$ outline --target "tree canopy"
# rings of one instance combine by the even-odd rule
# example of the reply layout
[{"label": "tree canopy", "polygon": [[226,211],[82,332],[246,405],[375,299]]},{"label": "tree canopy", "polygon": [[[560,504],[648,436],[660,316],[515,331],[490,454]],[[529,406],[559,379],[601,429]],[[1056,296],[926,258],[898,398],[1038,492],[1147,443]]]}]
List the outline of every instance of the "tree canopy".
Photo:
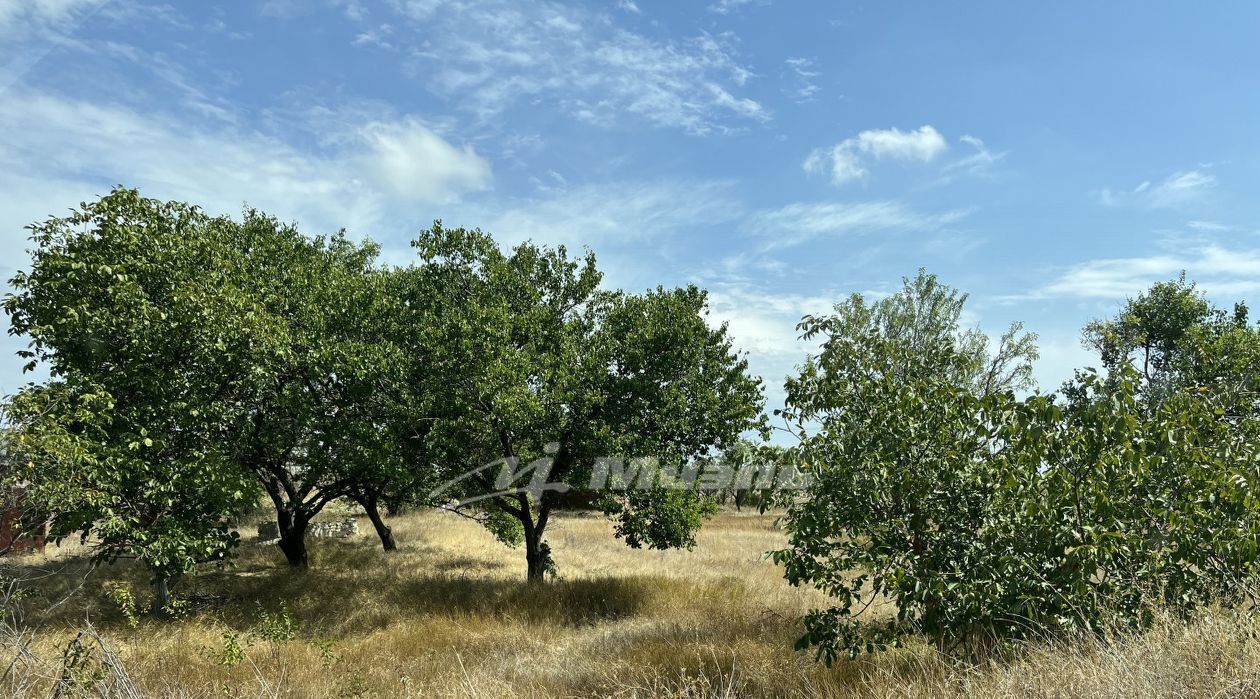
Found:
[{"label": "tree canopy", "polygon": [[[602,291],[593,253],[571,260],[565,247],[545,248],[526,242],[504,253],[482,232],[435,226],[414,242],[423,260],[418,277],[441,280],[447,310],[438,322],[447,371],[454,377],[441,400],[445,403],[435,438],[447,445],[445,461],[471,469],[500,459],[514,465],[549,456],[549,483],[569,487],[588,482],[596,458],[612,455],[652,456],[664,463],[680,463],[735,441],[743,431],[759,426],[762,401],[761,381],[747,375],[747,361],[734,350],[724,325],[714,327],[707,321],[706,293],[694,287],[658,288],[642,294]],[[674,546],[690,544],[701,502],[697,494],[657,488],[633,507],[611,507],[631,544]],[[518,532],[525,545],[528,576],[538,580],[552,565],[544,534],[558,496],[557,490],[502,494],[482,503],[495,530],[510,537]],[[488,472],[467,483],[483,493],[499,490]]]}]

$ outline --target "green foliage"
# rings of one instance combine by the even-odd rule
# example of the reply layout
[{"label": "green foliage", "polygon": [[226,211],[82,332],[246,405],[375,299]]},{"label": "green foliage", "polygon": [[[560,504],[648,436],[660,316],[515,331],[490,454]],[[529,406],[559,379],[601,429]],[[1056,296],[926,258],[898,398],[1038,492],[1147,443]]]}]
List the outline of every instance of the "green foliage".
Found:
[{"label": "green foliage", "polygon": [[233,667],[241,663],[245,659],[247,642],[243,645],[239,634],[229,631],[224,631],[222,635],[222,647],[215,655],[215,663],[225,667]]},{"label": "green foliage", "polygon": [[1190,340],[1195,328],[1207,322],[1214,312],[1209,303],[1183,273],[1178,279],[1153,285],[1150,290],[1127,302],[1120,314],[1115,319],[1090,323],[1084,331],[1085,344],[1095,350],[1107,371],[1117,371],[1123,366],[1135,363],[1147,382],[1166,384],[1171,381],[1183,354],[1190,350]]},{"label": "green foliage", "polygon": [[717,512],[717,504],[694,490],[655,487],[653,488],[626,490],[620,494],[610,493],[601,503],[601,509],[616,521],[615,532],[629,547],[637,549],[646,546],[651,549],[692,548],[695,544],[695,534],[706,519]]},{"label": "green foliage", "polygon": [[130,586],[116,581],[110,581],[105,584],[105,593],[120,611],[129,626],[134,629],[138,627],[139,623],[137,599]]},{"label": "green foliage", "polygon": [[[788,416],[807,434],[797,452],[813,483],[791,503],[784,519],[790,546],[773,554],[792,583],[814,585],[835,598],[835,607],[809,613],[799,648],[813,647],[827,661],[899,644],[907,635],[921,633],[935,639],[942,651],[978,656],[1007,641],[1077,629],[1142,628],[1156,609],[1187,611],[1213,600],[1252,594],[1260,536],[1260,503],[1251,492],[1258,481],[1257,447],[1244,423],[1230,419],[1219,396],[1205,389],[1176,391],[1152,409],[1142,397],[1142,381],[1132,368],[1120,366],[1106,379],[1084,372],[1064,402],[1040,394],[1019,402],[1009,392],[985,393],[967,370],[975,364],[965,344],[942,333],[939,342],[918,346],[878,322],[849,324],[806,322],[806,333],[822,327],[828,332],[820,354],[788,383]],[[879,598],[892,601],[898,613],[890,620],[871,619],[860,613]]]},{"label": "green foliage", "polygon": [[1085,344],[1098,353],[1104,367],[1113,374],[1126,365],[1136,367],[1142,379],[1142,392],[1147,402],[1157,402],[1186,389],[1206,388],[1227,403],[1226,411],[1235,416],[1254,415],[1260,403],[1260,327],[1249,323],[1247,306],[1239,303],[1230,311],[1212,306],[1183,273],[1177,280],[1155,284],[1137,297],[1130,299],[1115,318],[1092,322],[1084,329]]},{"label": "green foliage", "polygon": [[479,513],[478,521],[499,541],[504,544],[513,547],[520,546],[524,539],[523,525],[519,519],[504,511],[491,507]]},{"label": "green foliage", "polygon": [[299,629],[299,625],[287,603],[282,601],[277,610],[273,612],[262,607],[260,602],[258,609],[258,621],[254,633],[258,638],[275,643],[290,641],[295,639]]},{"label": "green foliage", "polygon": [[[905,278],[900,292],[869,303],[858,293],[838,305],[831,316],[806,316],[798,326],[804,339],[858,336],[872,334],[901,345],[910,357],[948,347],[954,356],[936,368],[947,373],[952,383],[970,386],[972,392],[982,395],[1026,389],[1033,385],[1032,364],[1038,357],[1035,334],[1022,332],[1022,324],[1014,323],[994,342],[977,328],[964,329],[961,323],[963,310],[968,296],[941,283],[935,275],[920,270],[914,279]],[[889,370],[897,372],[913,369],[893,366]]]},{"label": "green foliage", "polygon": [[240,361],[246,329],[253,325],[246,298],[225,283],[223,261],[218,252],[225,225],[186,205],[147,200],[128,190],[119,190],[68,215],[31,226],[32,267],[10,280],[15,291],[4,299],[12,334],[27,336],[31,347],[21,355],[48,367],[52,380],[22,388],[6,406],[13,430],[14,476],[27,483],[27,498],[51,514],[54,537],[77,532],[99,539],[96,554],[102,561],[131,556],[143,560],[159,579],[190,571],[197,562],[224,558],[237,540],[226,528],[226,516],[251,499],[254,492],[240,472],[230,466],[230,454],[218,434],[229,406],[217,399],[224,392],[223,371]]},{"label": "green foliage", "polygon": [[[505,253],[482,232],[435,226],[414,242],[423,262],[413,273],[408,308],[425,310],[437,322],[421,327],[417,345],[440,347],[428,369],[443,378],[444,391],[436,398],[435,414],[441,416],[427,438],[437,461],[459,467],[450,476],[499,459],[517,459],[521,465],[549,456],[551,483],[584,487],[596,458],[619,454],[655,456],[665,463],[682,463],[736,440],[742,431],[759,425],[761,383],[747,375],[747,361],[734,350],[725,327],[708,325],[706,293],[694,287],[651,290],[642,294],[602,291],[593,254],[572,260],[564,247],[551,249],[524,243]],[[630,507],[624,520],[673,518],[622,530],[640,544],[667,546],[687,542],[697,523],[699,500],[669,497],[652,507]],[[544,575],[543,536],[555,493],[520,493],[484,501],[482,507],[496,509],[520,521],[532,578]],[[498,491],[489,472],[463,483],[469,495]]]},{"label": "green foliage", "polygon": [[197,562],[225,558],[236,541],[225,525],[229,515],[256,501],[261,486],[277,507],[286,552],[293,563],[306,563],[302,534],[308,521],[332,498],[370,493],[379,498],[422,489],[409,447],[430,386],[411,383],[406,370],[412,359],[399,344],[402,303],[393,271],[375,268],[376,245],[352,243],[343,234],[310,238],[264,214],[248,210],[241,221],[211,217],[186,204],[145,199],[133,190],[118,189],[69,215],[32,226],[32,271],[16,275],[5,303],[14,334],[29,337],[30,347],[22,356],[47,365],[53,380],[22,389],[7,408],[15,427],[21,477],[32,483],[30,496],[54,513],[53,534],[81,533],[100,538],[99,558],[140,557],[162,578],[190,571]]}]

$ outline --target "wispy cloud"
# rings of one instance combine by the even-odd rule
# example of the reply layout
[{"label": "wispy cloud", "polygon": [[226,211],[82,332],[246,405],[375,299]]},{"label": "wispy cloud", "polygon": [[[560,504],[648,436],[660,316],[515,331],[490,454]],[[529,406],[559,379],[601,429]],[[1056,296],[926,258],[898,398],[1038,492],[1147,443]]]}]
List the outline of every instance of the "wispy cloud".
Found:
[{"label": "wispy cloud", "polygon": [[827,312],[846,295],[839,292],[810,295],[772,292],[761,286],[745,284],[727,284],[717,283],[710,287],[710,304],[716,320],[728,323],[740,347],[763,357],[786,357],[796,361],[802,360],[810,345],[799,340],[795,326],[806,314],[818,314]]},{"label": "wispy cloud", "polygon": [[948,149],[948,145],[943,136],[932,126],[926,125],[911,131],[902,131],[896,128],[867,130],[828,148],[815,149],[806,159],[803,166],[808,173],[829,173],[833,184],[840,185],[863,178],[868,174],[866,160],[872,158],[876,160],[887,159],[908,161],[929,162]]},{"label": "wispy cloud", "polygon": [[805,295],[777,291],[760,284],[715,282],[709,284],[710,320],[714,325],[725,323],[736,346],[748,353],[751,372],[765,379],[767,409],[772,410],[782,407],[785,399],[784,378],[793,374],[808,355],[817,351],[818,341],[801,340],[796,326],[803,316],[809,314],[823,314],[831,311],[835,303],[848,295],[839,291]]},{"label": "wispy cloud", "polygon": [[764,249],[773,249],[795,245],[820,237],[891,231],[938,231],[968,216],[972,212],[967,209],[957,209],[941,213],[926,214],[918,212],[896,201],[876,201],[872,202],[841,202],[793,203],[778,209],[757,214],[752,219],[752,227],[768,239]]},{"label": "wispy cloud", "polygon": [[1186,227],[1199,232],[1224,232],[1234,230],[1233,226],[1211,221],[1192,220],[1185,223]]},{"label": "wispy cloud", "polygon": [[792,100],[802,103],[813,101],[821,90],[814,80],[821,76],[821,72],[815,69],[815,62],[811,59],[800,57],[794,57],[784,60],[788,73],[788,84],[783,90]]},{"label": "wispy cloud", "polygon": [[491,165],[469,146],[455,147],[424,124],[412,119],[392,122],[371,122],[358,129],[356,135],[365,148],[351,158],[357,169],[375,182],[380,189],[400,201],[426,201],[449,202],[466,192],[488,189],[491,177]]},{"label": "wispy cloud", "polygon": [[[78,47],[82,43],[73,36],[90,18],[100,22],[121,20],[136,9],[128,0],[49,0],[0,0],[0,95],[19,82],[36,66],[56,50],[69,47]],[[153,16],[142,19],[164,18],[168,13],[155,9]]]},{"label": "wispy cloud", "polygon": [[709,11],[720,14],[729,14],[738,10],[743,7],[753,3],[757,0],[718,0],[708,6]]},{"label": "wispy cloud", "polygon": [[106,5],[109,0],[0,0],[0,37],[31,34],[51,30],[63,32],[87,16]]},{"label": "wispy cloud", "polygon": [[1204,167],[1176,172],[1159,182],[1144,181],[1130,190],[1116,190],[1109,188],[1102,189],[1098,194],[1100,202],[1109,206],[1131,205],[1147,208],[1178,208],[1201,200],[1206,193],[1216,186],[1218,179]]},{"label": "wispy cloud", "polygon": [[116,183],[139,187],[149,196],[190,200],[214,212],[235,213],[247,202],[289,220],[299,220],[312,230],[333,230],[344,226],[365,234],[390,210],[420,203],[452,202],[462,194],[490,186],[490,164],[468,147],[454,145],[414,118],[363,120],[340,133],[324,135],[331,148],[317,153],[258,132],[213,122],[192,122],[161,114],[137,112],[125,106],[85,102],[35,90],[23,90],[12,99],[0,100],[0,165],[8,174],[2,224],[11,231],[78,201],[101,194]]},{"label": "wispy cloud", "polygon": [[1260,291],[1260,249],[1231,249],[1213,244],[1205,244],[1173,254],[1092,260],[1070,267],[1051,282],[1020,298],[1046,298],[1057,297],[1122,299],[1138,294],[1155,282],[1169,279],[1184,271],[1210,293],[1225,295],[1246,294]]},{"label": "wispy cloud", "polygon": [[970,135],[964,135],[957,140],[962,143],[972,148],[972,152],[944,165],[941,170],[944,180],[949,180],[960,174],[979,177],[983,177],[991,175],[995,166],[1007,157],[1007,152],[992,152],[981,139]]},{"label": "wispy cloud", "polygon": [[753,72],[738,60],[734,35],[705,33],[683,40],[660,40],[620,27],[611,15],[539,0],[412,0],[394,5],[409,20],[415,35],[393,39],[396,46],[411,41],[416,76],[458,108],[469,109],[486,121],[523,102],[546,97],[569,116],[594,124],[613,125],[630,116],[657,126],[678,128],[697,135],[726,131],[770,119],[770,111],[758,101],[740,94]]},{"label": "wispy cloud", "polygon": [[663,239],[702,226],[719,224],[737,217],[740,208],[727,182],[668,180],[594,183],[568,188],[562,176],[551,177],[559,186],[547,188],[543,196],[515,201],[488,208],[478,205],[481,225],[505,242],[512,243],[528,239],[543,243],[603,247],[637,247],[646,241]]},{"label": "wispy cloud", "polygon": [[357,34],[352,42],[352,46],[360,46],[371,45],[386,49],[393,49],[394,47],[390,38],[393,33],[393,28],[391,24],[386,23],[374,28],[366,29]]}]

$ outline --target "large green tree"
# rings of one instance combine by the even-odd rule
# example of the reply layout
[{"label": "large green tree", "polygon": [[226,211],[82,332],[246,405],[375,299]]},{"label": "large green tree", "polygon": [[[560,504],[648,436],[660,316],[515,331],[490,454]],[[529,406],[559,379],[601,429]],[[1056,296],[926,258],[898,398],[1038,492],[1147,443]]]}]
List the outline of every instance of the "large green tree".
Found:
[{"label": "large green tree", "polygon": [[[664,464],[680,464],[736,441],[741,433],[760,424],[762,397],[760,381],[747,375],[747,363],[733,348],[724,326],[709,323],[705,293],[694,287],[652,290],[642,294],[603,291],[593,255],[571,260],[564,248],[544,248],[526,242],[505,253],[484,233],[435,225],[415,242],[422,260],[417,273],[427,297],[440,288],[444,310],[438,335],[429,340],[441,346],[440,369],[449,379],[437,413],[444,416],[430,437],[435,445],[447,445],[444,461],[454,467],[451,476],[497,460],[519,468],[546,457],[546,482],[566,488],[584,488],[599,457],[652,456]],[[487,524],[509,540],[518,537],[524,543],[528,579],[540,580],[553,565],[544,535],[561,494],[555,490],[505,484],[491,469],[460,482],[468,495],[506,491],[478,503]],[[693,490],[652,487],[610,504],[609,509],[619,520],[619,530],[631,545],[688,546],[707,503]]]},{"label": "large green tree", "polygon": [[375,506],[396,476],[403,472],[399,420],[412,416],[405,354],[395,340],[395,316],[401,308],[392,271],[376,267],[377,246],[350,242],[344,235],[309,238],[273,218],[251,211],[240,225],[237,249],[243,251],[247,270],[243,283],[251,285],[261,315],[271,322],[263,344],[251,359],[231,429],[239,465],[255,474],[276,509],[281,549],[291,565],[304,566],[310,563],[305,534],[311,521],[329,502],[342,497],[356,498],[367,507],[386,548],[393,547],[392,536],[381,520]]},{"label": "large green tree", "polygon": [[4,299],[13,334],[29,338],[28,368],[42,362],[52,377],[43,385],[28,385],[12,397],[7,410],[14,427],[17,476],[27,482],[27,496],[51,513],[55,537],[79,532],[95,541],[99,559],[140,558],[153,570],[159,605],[165,605],[169,579],[190,570],[198,561],[222,558],[236,541],[224,518],[257,493],[233,465],[222,431],[233,410],[229,398],[241,385],[241,375],[232,368],[245,359],[261,320],[250,312],[252,301],[227,281],[220,249],[227,226],[188,206],[142,199],[134,192],[121,189],[62,218],[54,218],[31,227],[31,269],[10,280],[15,291]]},{"label": "large green tree", "polygon": [[[250,210],[241,220],[209,216],[189,205],[145,199],[133,190],[118,189],[70,214],[33,227],[32,270],[13,279],[16,292],[5,301],[14,333],[31,338],[30,360],[47,365],[54,383],[30,389],[16,405],[32,423],[25,434],[37,439],[73,415],[94,425],[65,428],[102,449],[131,448],[151,457],[150,474],[163,488],[180,487],[183,478],[161,478],[164,467],[176,474],[183,459],[222,476],[202,479],[208,484],[249,473],[276,506],[281,548],[291,565],[307,565],[306,530],[311,519],[335,497],[356,497],[366,504],[387,546],[391,539],[374,506],[396,474],[406,474],[398,435],[415,411],[397,336],[398,295],[392,271],[377,267],[375,245],[351,243],[343,234],[311,238],[269,216]],[[192,515],[198,510],[170,500],[166,506]],[[70,451],[68,467],[85,454]],[[51,464],[35,464],[51,477]]]}]

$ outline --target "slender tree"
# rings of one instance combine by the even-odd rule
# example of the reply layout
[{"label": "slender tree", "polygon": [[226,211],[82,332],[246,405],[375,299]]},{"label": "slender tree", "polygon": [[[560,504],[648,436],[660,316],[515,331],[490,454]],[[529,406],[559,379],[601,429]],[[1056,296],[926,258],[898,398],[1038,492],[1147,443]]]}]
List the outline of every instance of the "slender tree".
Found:
[{"label": "slender tree", "polygon": [[1238,416],[1255,414],[1260,403],[1260,327],[1250,321],[1247,305],[1238,302],[1230,311],[1213,305],[1183,274],[1176,279],[1157,283],[1136,297],[1129,299],[1115,317],[1090,323],[1084,330],[1084,345],[1096,352],[1108,373],[1118,376],[1126,366],[1136,368],[1142,380],[1142,392],[1148,402],[1156,404],[1185,389],[1209,389],[1230,405],[1229,412]]},{"label": "slender tree", "polygon": [[[437,223],[416,241],[422,261],[417,273],[428,297],[440,290],[440,304],[446,304],[435,342],[443,348],[440,370],[450,377],[437,413],[444,416],[430,437],[457,473],[497,460],[516,467],[544,464],[547,483],[564,488],[586,487],[597,458],[623,455],[656,457],[664,463],[682,463],[734,442],[743,431],[760,425],[761,382],[747,375],[747,362],[735,352],[724,327],[708,323],[705,293],[697,288],[657,289],[641,294],[601,291],[594,256],[572,260],[563,247],[549,249],[525,243],[505,254],[481,231],[447,230]],[[463,483],[471,494],[500,493],[480,502],[486,524],[508,541],[518,537],[524,543],[528,579],[539,580],[554,566],[545,534],[560,493],[553,489],[507,489],[493,471],[483,470]],[[611,510],[620,521],[619,532],[631,545],[688,546],[706,503],[693,492],[654,488]]]}]

